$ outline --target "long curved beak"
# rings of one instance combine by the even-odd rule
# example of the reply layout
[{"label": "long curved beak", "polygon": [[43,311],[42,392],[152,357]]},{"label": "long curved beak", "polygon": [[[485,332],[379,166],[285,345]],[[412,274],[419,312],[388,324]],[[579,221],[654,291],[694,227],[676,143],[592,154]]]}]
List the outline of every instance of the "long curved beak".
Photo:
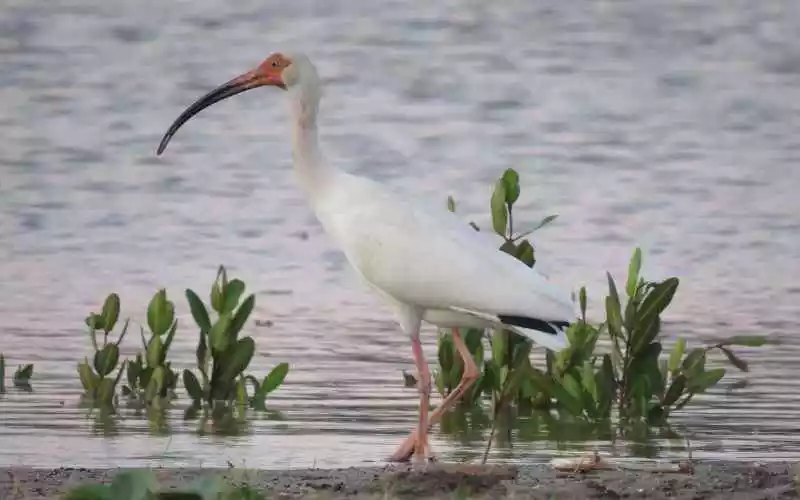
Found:
[{"label": "long curved beak", "polygon": [[259,69],[248,72],[223,84],[197,100],[182,112],[180,116],[174,121],[163,137],[157,149],[157,155],[161,155],[166,148],[170,140],[180,127],[196,114],[215,103],[251,89],[267,85],[277,86],[285,90],[286,86],[278,75],[272,75],[264,72]]}]

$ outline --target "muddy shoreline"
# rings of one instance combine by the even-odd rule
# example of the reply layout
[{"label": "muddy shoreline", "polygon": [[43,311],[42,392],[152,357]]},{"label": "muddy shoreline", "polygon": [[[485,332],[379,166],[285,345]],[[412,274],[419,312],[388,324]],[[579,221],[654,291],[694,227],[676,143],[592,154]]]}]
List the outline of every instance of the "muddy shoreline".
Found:
[{"label": "muddy shoreline", "polygon": [[[307,499],[448,499],[452,498],[579,499],[649,498],[654,499],[787,499],[800,498],[800,463],[771,463],[767,464],[710,462],[695,464],[694,473],[660,473],[611,470],[585,473],[558,473],[548,465],[483,466],[454,464],[410,465],[338,469],[256,470],[232,469],[154,469],[162,487],[169,488],[212,475],[221,475],[235,481],[243,481],[270,494],[269,498]],[[0,500],[59,499],[67,489],[82,483],[109,482],[118,469],[109,470],[70,468],[50,469],[0,468]]]}]

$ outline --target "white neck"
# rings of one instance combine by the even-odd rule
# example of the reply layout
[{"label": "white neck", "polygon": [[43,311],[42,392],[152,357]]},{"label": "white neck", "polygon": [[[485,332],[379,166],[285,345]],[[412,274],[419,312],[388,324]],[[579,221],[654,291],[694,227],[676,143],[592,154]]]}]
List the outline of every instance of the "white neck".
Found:
[{"label": "white neck", "polygon": [[289,90],[294,165],[299,184],[304,193],[313,203],[324,183],[327,176],[328,170],[320,151],[317,126],[317,115],[320,97],[316,86],[312,85],[307,86],[299,85]]}]

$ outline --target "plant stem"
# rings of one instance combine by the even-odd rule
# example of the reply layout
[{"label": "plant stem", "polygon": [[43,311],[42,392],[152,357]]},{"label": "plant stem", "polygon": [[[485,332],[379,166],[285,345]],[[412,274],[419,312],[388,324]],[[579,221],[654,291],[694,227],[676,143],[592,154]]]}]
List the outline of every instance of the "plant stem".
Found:
[{"label": "plant stem", "polygon": [[89,333],[90,339],[91,339],[92,345],[95,351],[98,351],[98,345],[96,337],[96,331],[92,328]]},{"label": "plant stem", "polygon": [[510,205],[507,205],[508,219],[508,233],[506,236],[506,240],[510,242],[513,242],[513,218],[512,209]]}]

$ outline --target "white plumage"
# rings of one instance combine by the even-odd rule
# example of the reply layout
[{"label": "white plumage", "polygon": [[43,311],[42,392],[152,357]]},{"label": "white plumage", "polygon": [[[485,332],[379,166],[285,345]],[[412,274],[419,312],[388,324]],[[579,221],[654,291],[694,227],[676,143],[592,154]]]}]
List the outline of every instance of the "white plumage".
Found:
[{"label": "white plumage", "polygon": [[[287,56],[275,53],[256,68],[230,81],[199,99],[182,113],[164,136],[158,150],[159,155],[180,126],[207,106],[246,90],[267,85],[277,86],[288,91],[291,112],[294,165],[299,183],[320,223],[339,246],[358,275],[387,301],[403,331],[410,337],[420,382],[420,414],[417,428],[392,457],[401,461],[413,453],[428,456],[427,430],[450,408],[477,377],[478,370],[459,334],[458,327],[504,327],[515,331],[550,349],[556,350],[567,346],[564,328],[575,319],[575,308],[568,293],[555,287],[537,272],[499,249],[495,240],[474,230],[449,211],[426,208],[424,203],[398,194],[380,183],[334,168],[327,163],[320,151],[317,130],[317,114],[322,92],[318,75],[310,60],[303,54]],[[440,327],[453,328],[453,339],[465,363],[464,377],[459,385],[428,418],[429,368],[424,359],[419,338],[420,324],[424,320]]]}]

